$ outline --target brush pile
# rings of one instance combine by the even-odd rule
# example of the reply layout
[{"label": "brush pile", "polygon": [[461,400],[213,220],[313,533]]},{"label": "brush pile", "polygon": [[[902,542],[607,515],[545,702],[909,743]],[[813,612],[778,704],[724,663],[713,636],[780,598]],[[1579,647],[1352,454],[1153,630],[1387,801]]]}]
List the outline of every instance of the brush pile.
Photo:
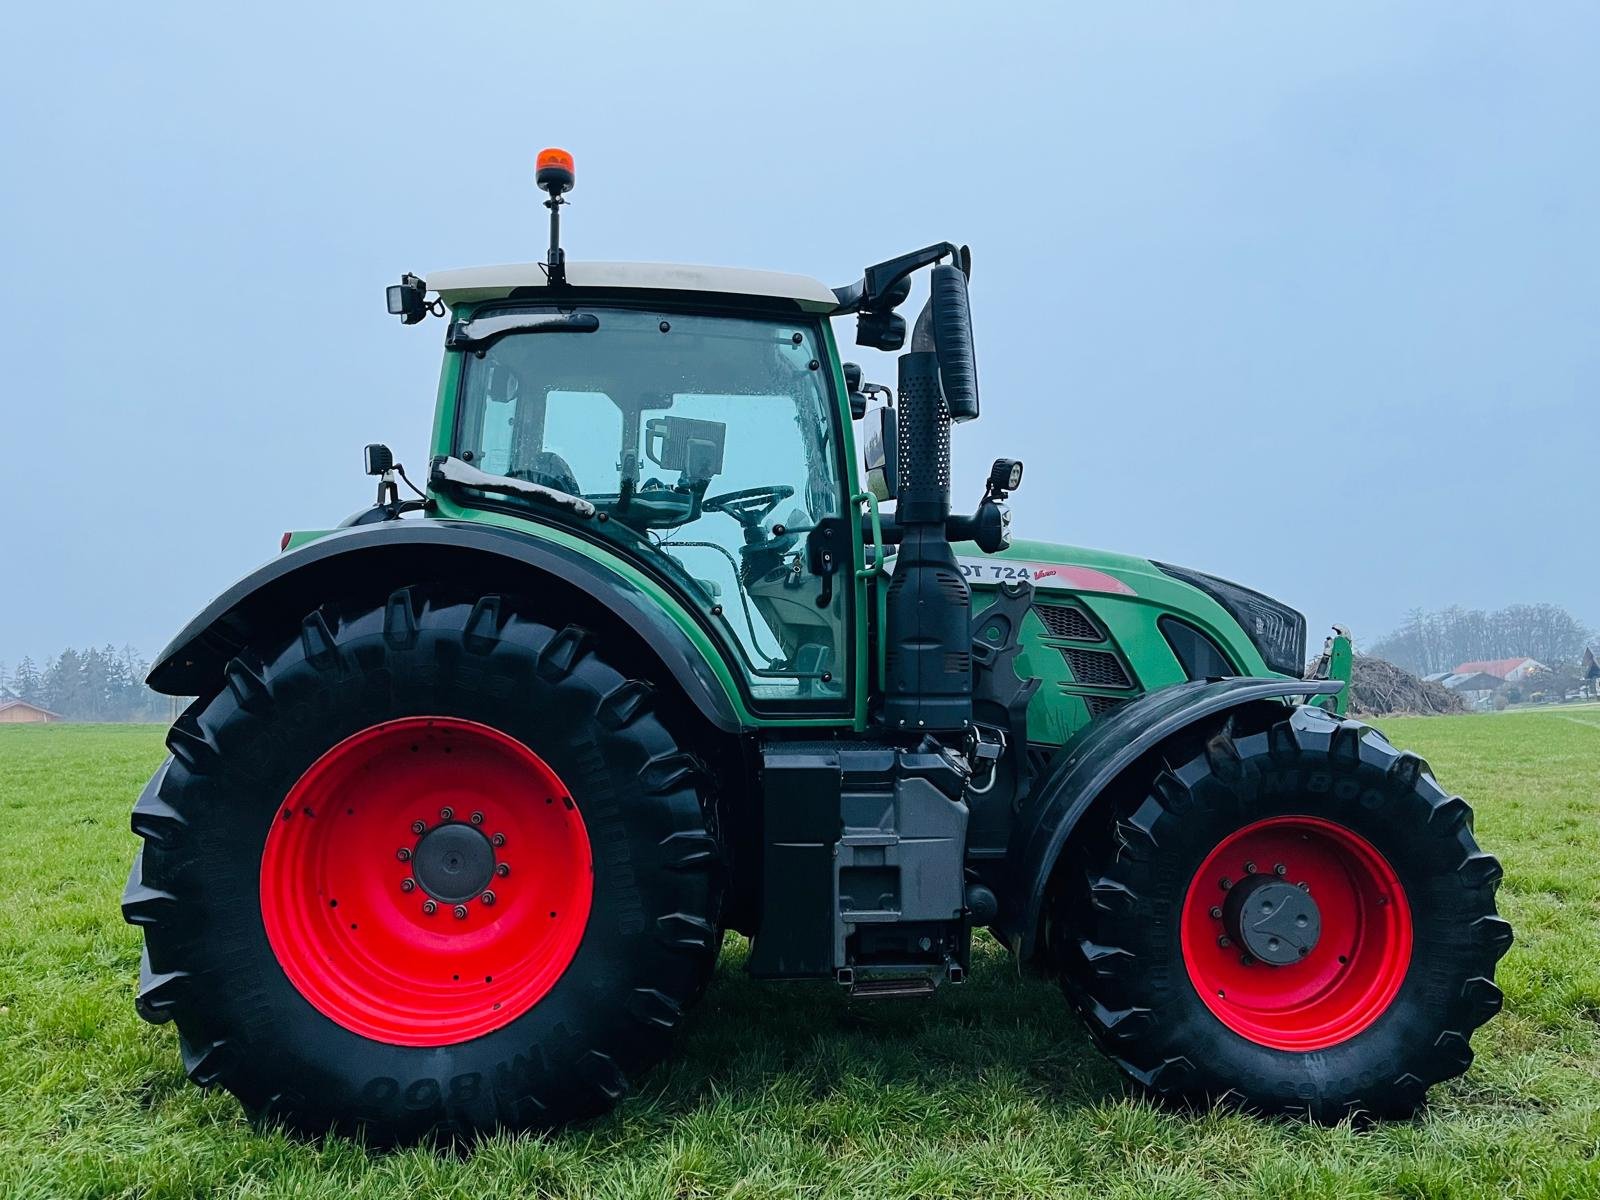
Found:
[{"label": "brush pile", "polygon": [[1438,683],[1426,681],[1380,658],[1358,654],[1354,657],[1351,690],[1351,715],[1424,714],[1424,715],[1467,712],[1465,703],[1459,695]]}]

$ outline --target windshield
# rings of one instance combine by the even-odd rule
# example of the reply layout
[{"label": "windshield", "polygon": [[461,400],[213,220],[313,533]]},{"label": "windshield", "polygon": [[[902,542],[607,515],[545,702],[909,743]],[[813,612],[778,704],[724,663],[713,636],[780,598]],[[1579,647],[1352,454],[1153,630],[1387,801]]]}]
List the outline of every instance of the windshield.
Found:
[{"label": "windshield", "polygon": [[[805,539],[819,521],[843,513],[837,433],[824,356],[814,326],[763,319],[585,307],[599,322],[593,332],[510,332],[465,359],[455,454],[481,471],[533,482],[591,500],[604,518],[584,526],[649,556],[721,623],[739,649],[753,692],[760,699],[842,695],[845,587],[827,587],[807,570]],[[480,310],[473,321],[514,310],[500,309]]]}]

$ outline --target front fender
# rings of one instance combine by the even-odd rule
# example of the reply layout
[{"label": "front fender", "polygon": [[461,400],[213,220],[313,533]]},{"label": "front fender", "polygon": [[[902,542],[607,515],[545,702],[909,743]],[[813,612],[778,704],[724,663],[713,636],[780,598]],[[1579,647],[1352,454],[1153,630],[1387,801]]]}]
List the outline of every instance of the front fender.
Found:
[{"label": "front fender", "polygon": [[1234,677],[1184,683],[1150,692],[1097,721],[1056,758],[1013,825],[1001,879],[1001,910],[993,931],[1024,960],[1032,956],[1046,889],[1063,847],[1086,813],[1123,770],[1166,739],[1204,719],[1253,702],[1295,696],[1327,695],[1339,691],[1343,684],[1282,678]]},{"label": "front fender", "polygon": [[159,656],[148,677],[149,687],[165,695],[207,695],[220,684],[224,665],[263,627],[278,627],[329,600],[354,593],[366,594],[425,580],[481,580],[487,591],[526,589],[529,582],[558,591],[611,616],[616,625],[637,635],[699,711],[717,728],[731,733],[741,727],[738,707],[716,670],[685,632],[631,580],[572,550],[490,525],[430,518],[425,520],[389,521],[338,530],[282,555],[233,584],[188,624]]}]

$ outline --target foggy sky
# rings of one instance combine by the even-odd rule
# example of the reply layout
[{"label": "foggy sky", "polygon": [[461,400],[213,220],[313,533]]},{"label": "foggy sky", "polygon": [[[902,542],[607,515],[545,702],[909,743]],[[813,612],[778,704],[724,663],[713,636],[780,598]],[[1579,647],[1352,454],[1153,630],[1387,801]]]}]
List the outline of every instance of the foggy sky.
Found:
[{"label": "foggy sky", "polygon": [[[383,439],[410,465],[424,467],[443,324],[403,329],[383,312],[382,288],[402,271],[538,258],[545,234],[532,158],[547,143],[573,151],[579,179],[566,219],[569,256],[765,266],[847,283],[868,263],[941,238],[970,243],[984,419],[956,430],[957,501],[969,507],[992,455],[1025,457],[1028,480],[1013,501],[1017,535],[1136,552],[1230,576],[1306,610],[1314,649],[1332,619],[1372,641],[1411,608],[1551,600],[1600,625],[1596,376],[1600,374],[1600,78],[1594,67],[1600,8],[1567,4],[1271,5],[386,5],[38,6],[8,17],[0,85],[0,306],[0,438],[8,514],[0,529],[0,661],[108,641],[152,654],[219,590],[276,551],[281,530],[326,527],[371,501],[359,448]],[[892,382],[888,363],[852,346],[845,353]]]}]

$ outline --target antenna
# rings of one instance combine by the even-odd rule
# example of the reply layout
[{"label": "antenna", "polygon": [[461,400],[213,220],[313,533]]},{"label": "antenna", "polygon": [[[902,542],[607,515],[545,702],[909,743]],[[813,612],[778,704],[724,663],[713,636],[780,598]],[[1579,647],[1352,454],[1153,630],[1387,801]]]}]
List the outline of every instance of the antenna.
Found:
[{"label": "antenna", "polygon": [[571,190],[575,182],[574,160],[571,154],[559,148],[547,148],[540,152],[536,161],[536,181],[538,186],[549,193],[549,198],[543,205],[550,210],[550,242],[546,263],[546,274],[551,285],[562,285],[566,283],[564,250],[560,247],[560,226],[559,207],[567,203],[562,197],[564,192]]}]

